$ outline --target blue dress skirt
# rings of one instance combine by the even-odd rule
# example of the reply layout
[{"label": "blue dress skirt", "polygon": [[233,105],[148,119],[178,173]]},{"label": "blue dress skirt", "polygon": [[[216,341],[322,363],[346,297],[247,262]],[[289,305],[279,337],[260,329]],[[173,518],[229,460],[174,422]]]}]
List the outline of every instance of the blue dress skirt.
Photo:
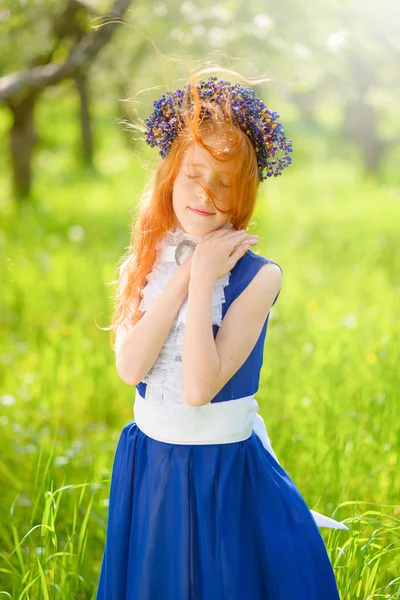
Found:
[{"label": "blue dress skirt", "polygon": [[319,529],[307,505],[288,474],[265,448],[254,431],[248,440],[222,444],[190,445],[164,443],[146,436],[132,419],[122,430],[115,455],[111,484],[107,536],[96,600],[338,600],[339,596],[331,564]]},{"label": "blue dress skirt", "polygon": [[[106,538],[96,600],[340,600],[332,566],[316,520],[296,486],[256,430],[250,426],[246,439],[221,443],[175,443],[168,441],[167,432],[163,441],[150,434],[154,420],[154,431],[164,434],[169,420],[157,421],[159,412],[138,416],[123,428],[117,445],[112,472]],[[209,414],[219,402],[228,409],[239,399],[249,398],[257,391],[268,317],[256,346],[245,363],[205,409]],[[235,264],[226,293],[225,313],[233,299],[240,293],[263,264],[270,261],[249,251]],[[137,397],[145,407],[146,383],[137,384]],[[231,410],[218,417],[224,428],[229,421]],[[197,436],[200,426],[192,431]],[[210,428],[205,423],[204,434]],[[195,409],[186,405],[186,410]]]}]

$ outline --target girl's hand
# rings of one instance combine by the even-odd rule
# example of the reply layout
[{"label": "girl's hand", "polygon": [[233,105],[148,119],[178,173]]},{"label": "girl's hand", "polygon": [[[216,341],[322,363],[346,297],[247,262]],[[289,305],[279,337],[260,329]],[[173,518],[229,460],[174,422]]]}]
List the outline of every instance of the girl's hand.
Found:
[{"label": "girl's hand", "polygon": [[247,251],[250,246],[258,243],[258,237],[247,233],[245,230],[238,230],[221,228],[205,235],[197,245],[194,252],[191,257],[191,274],[193,274],[193,270],[200,271],[210,277],[214,280],[222,277],[234,267],[236,263]]}]

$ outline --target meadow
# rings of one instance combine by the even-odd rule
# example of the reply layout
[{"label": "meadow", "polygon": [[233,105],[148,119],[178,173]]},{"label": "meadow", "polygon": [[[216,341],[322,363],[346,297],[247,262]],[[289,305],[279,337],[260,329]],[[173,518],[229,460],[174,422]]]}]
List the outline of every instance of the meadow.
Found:
[{"label": "meadow", "polygon": [[[43,103],[37,118],[41,137],[35,157],[35,193],[31,201],[16,207],[9,197],[7,156],[0,158],[1,227],[0,234],[2,288],[0,366],[0,597],[17,600],[94,598],[105,539],[110,477],[114,452],[122,427],[133,418],[134,390],[118,378],[108,332],[99,328],[109,326],[115,285],[115,266],[128,244],[130,224],[146,178],[145,163],[154,160],[154,150],[126,146],[115,120],[100,103],[95,106],[96,170],[82,169],[76,144],[78,133],[74,103]],[[270,316],[258,400],[276,454],[311,508],[345,522],[350,531],[321,529],[336,575],[342,600],[400,599],[399,359],[400,187],[393,161],[379,178],[363,173],[356,152],[329,127],[324,135],[297,127],[293,136],[293,164],[284,175],[264,183],[250,230],[261,236],[255,251],[278,262],[283,270],[283,288]],[[9,125],[8,115],[0,113],[0,127],[3,137]]]}]

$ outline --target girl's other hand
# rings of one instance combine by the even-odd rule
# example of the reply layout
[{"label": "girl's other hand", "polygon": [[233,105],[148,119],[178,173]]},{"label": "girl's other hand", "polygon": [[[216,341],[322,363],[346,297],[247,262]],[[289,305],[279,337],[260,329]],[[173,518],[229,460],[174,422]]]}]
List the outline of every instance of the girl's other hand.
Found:
[{"label": "girl's other hand", "polygon": [[258,236],[248,234],[245,230],[225,229],[222,228],[206,234],[196,246],[195,250],[191,257],[191,274],[193,274],[193,270],[199,271],[202,276],[208,276],[215,280],[224,276],[234,267],[236,263],[247,251],[249,247],[258,243]]}]

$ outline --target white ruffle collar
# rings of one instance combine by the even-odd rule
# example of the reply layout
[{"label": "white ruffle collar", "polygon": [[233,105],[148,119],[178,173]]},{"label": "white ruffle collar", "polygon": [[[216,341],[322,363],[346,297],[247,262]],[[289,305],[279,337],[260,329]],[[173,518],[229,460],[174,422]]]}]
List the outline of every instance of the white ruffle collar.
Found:
[{"label": "white ruffle collar", "polygon": [[[139,306],[140,312],[146,312],[151,305],[160,294],[175,270],[178,266],[175,261],[175,249],[182,240],[189,240],[197,244],[202,238],[190,234],[180,227],[177,228],[168,230],[163,238],[158,244],[156,248],[156,260],[151,270],[146,277],[146,283],[141,292],[142,299]],[[212,293],[212,324],[216,324],[220,326],[222,321],[222,304],[226,301],[225,297],[224,288],[228,285],[230,276],[230,270],[224,277],[220,278],[215,281]],[[182,324],[186,324],[186,318],[188,302],[188,295],[184,301],[175,320],[174,326],[177,328]],[[232,228],[232,223],[226,223],[222,228]]]}]

